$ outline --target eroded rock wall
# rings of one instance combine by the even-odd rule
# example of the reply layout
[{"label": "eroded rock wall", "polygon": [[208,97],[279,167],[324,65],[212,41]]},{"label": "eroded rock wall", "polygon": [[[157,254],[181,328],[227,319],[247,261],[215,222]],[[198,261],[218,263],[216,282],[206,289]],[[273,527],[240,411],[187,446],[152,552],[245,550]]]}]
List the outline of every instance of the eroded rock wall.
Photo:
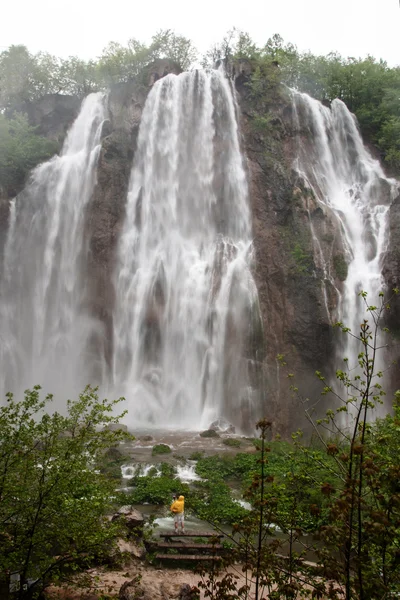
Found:
[{"label": "eroded rock wall", "polygon": [[[307,190],[303,189],[296,172],[292,168],[296,143],[289,98],[274,108],[271,117],[271,126],[267,132],[256,130],[253,110],[246,91],[245,82],[241,82],[238,87],[244,150],[247,158],[253,225],[255,253],[255,265],[254,270],[262,316],[266,353],[264,361],[264,379],[266,388],[265,414],[273,423],[275,432],[286,435],[304,423],[302,406],[289,389],[288,372],[295,373],[295,381],[304,396],[319,394],[319,387],[314,375],[315,370],[324,369],[334,355],[334,340],[327,303],[330,311],[334,311],[336,298],[328,292],[325,299],[323,284],[323,274],[315,259],[315,251],[310,226],[327,231],[327,239],[332,243],[335,238],[333,221],[312,200]],[[279,354],[284,355],[288,368],[283,368],[277,358]]]}]

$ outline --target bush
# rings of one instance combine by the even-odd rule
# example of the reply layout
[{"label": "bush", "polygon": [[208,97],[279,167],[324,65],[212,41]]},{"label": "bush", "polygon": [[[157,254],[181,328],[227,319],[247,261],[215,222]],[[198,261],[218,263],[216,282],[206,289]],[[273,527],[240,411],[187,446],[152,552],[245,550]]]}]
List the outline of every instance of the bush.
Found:
[{"label": "bush", "polygon": [[227,446],[236,448],[241,446],[241,441],[237,439],[231,438],[225,438],[222,443]]},{"label": "bush", "polygon": [[131,494],[128,494],[127,501],[133,504],[141,504],[146,503],[158,505],[166,505],[169,507],[172,502],[172,495],[178,492],[186,496],[189,494],[189,485],[181,483],[179,479],[175,479],[170,476],[163,475],[159,477],[152,476],[138,477],[134,479],[134,488]]},{"label": "bush", "polygon": [[195,451],[189,456],[189,460],[197,461],[204,457],[204,451]]},{"label": "bush", "polygon": [[162,454],[168,454],[172,452],[171,447],[166,444],[161,444],[163,443],[153,446],[152,453],[153,457],[154,456]]}]

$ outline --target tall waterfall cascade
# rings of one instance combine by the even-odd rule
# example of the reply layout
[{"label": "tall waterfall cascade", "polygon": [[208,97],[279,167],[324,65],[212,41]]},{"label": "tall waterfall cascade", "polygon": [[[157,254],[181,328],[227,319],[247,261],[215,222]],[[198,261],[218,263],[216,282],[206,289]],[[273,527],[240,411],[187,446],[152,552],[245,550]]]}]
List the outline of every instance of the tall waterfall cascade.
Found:
[{"label": "tall waterfall cascade", "polygon": [[[341,100],[333,100],[330,109],[306,94],[292,91],[295,127],[297,131],[297,156],[294,166],[307,188],[312,191],[312,202],[335,219],[347,270],[342,285],[338,285],[332,272],[332,256],[327,254],[310,220],[317,266],[322,270],[325,282],[337,294],[336,311],[331,313],[325,287],[326,309],[332,322],[342,321],[355,335],[359,334],[361,321],[365,315],[365,302],[359,295],[360,291],[366,291],[368,304],[379,305],[379,292],[383,289],[382,262],[388,243],[388,220],[390,204],[398,191],[398,182],[386,177],[378,161],[373,158],[363,143],[355,118]],[[342,356],[348,358],[350,369],[357,365],[357,342],[350,336],[346,336],[346,346],[340,350]]]},{"label": "tall waterfall cascade", "polygon": [[169,75],[156,82],[146,100],[139,131],[138,143],[131,175],[125,221],[119,245],[115,284],[113,389],[126,397],[130,423],[145,426],[203,428],[221,414],[239,426],[254,425],[254,407],[260,403],[254,384],[254,373],[257,369],[253,340],[255,329],[260,326],[257,290],[251,274],[252,248],[251,219],[245,170],[240,148],[235,101],[228,81],[221,71],[192,71],[177,76]]},{"label": "tall waterfall cascade", "polygon": [[11,204],[8,233],[5,245],[0,294],[0,390],[3,397],[7,390],[19,394],[26,388],[38,384],[65,401],[66,396],[76,394],[84,388],[97,364],[90,347],[101,326],[92,318],[86,301],[87,277],[86,261],[88,248],[84,238],[85,209],[93,191],[103,122],[105,118],[105,102],[102,94],[92,94],[84,100],[80,113],[67,136],[61,154],[36,168],[26,188]]}]

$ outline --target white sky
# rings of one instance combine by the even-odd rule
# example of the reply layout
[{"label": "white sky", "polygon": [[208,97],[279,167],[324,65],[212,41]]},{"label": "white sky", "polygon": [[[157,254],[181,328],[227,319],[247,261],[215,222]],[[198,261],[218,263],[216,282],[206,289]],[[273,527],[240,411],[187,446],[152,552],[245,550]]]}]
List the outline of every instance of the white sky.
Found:
[{"label": "white sky", "polygon": [[323,55],[335,49],[345,56],[361,57],[368,54],[387,60],[391,66],[400,64],[400,0],[202,0],[195,2],[188,0],[65,0],[61,2],[54,0],[8,0],[2,8],[0,15],[0,51],[11,44],[25,44],[32,53],[41,50],[60,56],[76,55],[82,58],[95,58],[109,41],[126,42],[131,36],[147,43],[157,30],[169,28],[192,39],[200,52],[207,50],[209,46],[221,39],[227,30],[235,26],[248,32],[257,43],[262,44],[274,33],[279,33],[287,41],[296,44],[300,50],[309,50]]}]

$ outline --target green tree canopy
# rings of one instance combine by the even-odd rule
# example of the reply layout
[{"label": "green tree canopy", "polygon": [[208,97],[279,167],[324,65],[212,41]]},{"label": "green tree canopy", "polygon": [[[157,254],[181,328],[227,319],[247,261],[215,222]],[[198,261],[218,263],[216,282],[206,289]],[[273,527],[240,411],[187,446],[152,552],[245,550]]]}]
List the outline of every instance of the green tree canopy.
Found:
[{"label": "green tree canopy", "polygon": [[6,118],[4,115],[0,114],[0,186],[2,193],[10,197],[16,194],[23,184],[29,171],[34,168],[37,164],[46,160],[54,154],[58,148],[58,144],[41,136],[37,135],[36,128],[30,126],[27,117],[23,114],[17,113],[10,119]]},{"label": "green tree canopy", "polygon": [[[45,412],[50,409],[51,395],[42,401],[39,386],[27,391],[23,399],[18,401],[8,394],[6,403],[0,410],[0,572],[19,572],[22,580],[32,579],[44,586],[51,579],[61,577],[66,567],[74,569],[95,555],[100,556],[115,538],[116,527],[105,517],[110,508],[113,483],[105,479],[95,468],[106,449],[118,442],[123,436],[122,432],[109,430],[106,426],[119,420],[111,415],[118,401],[100,401],[95,390],[89,387],[74,401],[68,401],[66,415]],[[25,597],[21,589],[20,598]]]}]

